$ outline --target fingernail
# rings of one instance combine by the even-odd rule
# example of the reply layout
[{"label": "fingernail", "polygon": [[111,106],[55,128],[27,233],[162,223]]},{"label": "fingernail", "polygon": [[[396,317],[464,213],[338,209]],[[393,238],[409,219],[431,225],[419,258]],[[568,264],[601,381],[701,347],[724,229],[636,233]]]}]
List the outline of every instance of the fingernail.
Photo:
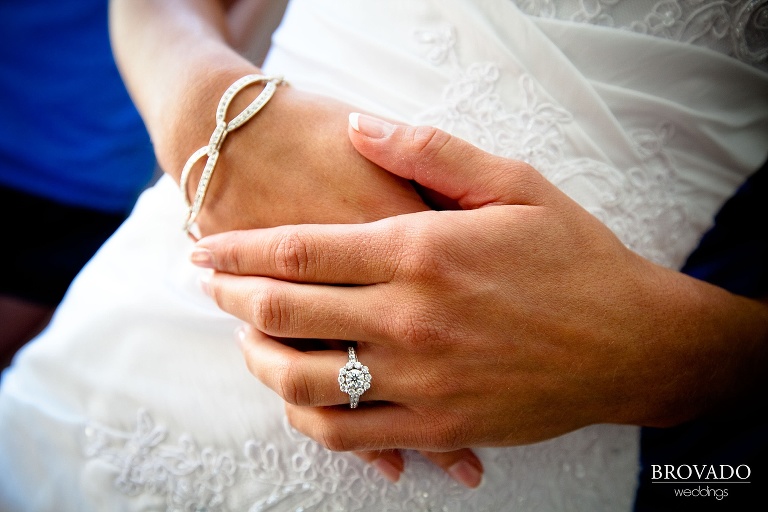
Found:
[{"label": "fingernail", "polygon": [[242,346],[245,341],[247,334],[247,327],[244,325],[242,325],[235,329],[235,338],[238,344],[238,345]]},{"label": "fingernail", "polygon": [[384,459],[379,458],[372,461],[373,466],[386,478],[393,483],[398,483],[401,473],[393,464],[388,461]]},{"label": "fingernail", "polygon": [[200,267],[207,268],[215,268],[215,261],[213,252],[208,249],[200,247],[195,247],[190,254],[190,259],[193,264]]},{"label": "fingernail", "polygon": [[476,488],[481,482],[482,478],[482,474],[480,470],[468,462],[463,460],[454,464],[448,468],[448,473],[453,479],[466,486],[472,488]]},{"label": "fingernail", "polygon": [[199,277],[199,284],[203,292],[207,295],[211,296],[210,279],[211,281],[212,273],[213,272],[207,271],[202,273]]},{"label": "fingernail", "polygon": [[396,126],[378,118],[354,112],[349,114],[349,122],[354,130],[370,138],[381,139],[385,138],[392,134]]}]

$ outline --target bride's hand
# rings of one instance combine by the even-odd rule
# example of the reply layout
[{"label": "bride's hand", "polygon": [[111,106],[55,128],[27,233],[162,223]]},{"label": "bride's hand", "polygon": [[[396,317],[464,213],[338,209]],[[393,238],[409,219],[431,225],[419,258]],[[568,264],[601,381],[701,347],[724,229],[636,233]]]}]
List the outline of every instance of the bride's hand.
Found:
[{"label": "bride's hand", "polygon": [[[360,155],[352,146],[347,135],[347,120],[352,109],[347,105],[329,98],[299,91],[290,87],[280,87],[271,101],[255,118],[228,137],[227,144],[217,164],[216,177],[210,185],[204,212],[197,220],[202,232],[208,234],[227,230],[301,223],[350,223],[371,221],[394,215],[428,209],[409,182],[385,171]],[[475,487],[481,482],[482,464],[470,449],[460,449],[448,452],[420,452],[427,458],[464,485]],[[397,481],[404,468],[404,462],[399,450],[357,451],[356,456],[374,465],[388,480]],[[188,193],[191,198],[195,191],[190,187]]]},{"label": "bride's hand", "polygon": [[[280,88],[264,109],[225,140],[198,222],[201,233],[206,234],[237,228],[248,228],[307,222],[363,222],[403,213],[423,210],[427,208],[406,180],[386,173],[356,152],[345,133],[350,106],[330,98],[311,94],[289,86]],[[111,0],[110,5],[110,34],[119,69],[150,133],[160,167],[178,182],[183,166],[193,152],[207,144],[215,125],[215,110],[222,94],[237,78],[260,71],[231,46],[238,38],[238,30],[229,22],[243,19],[242,13],[227,12],[228,2],[139,2],[132,0]],[[258,86],[235,97],[230,109],[231,116],[239,113],[258,92]],[[396,465],[401,460],[395,451],[379,454],[359,454],[368,461],[375,455],[383,466],[385,459]],[[187,195],[193,194],[202,165],[198,164],[190,179]],[[438,459],[441,464],[452,464],[467,457],[466,451],[458,451],[452,463],[444,454]]]},{"label": "bride's hand", "polygon": [[[540,441],[598,422],[670,426],[728,403],[762,378],[767,318],[766,306],[653,264],[630,251],[599,221],[523,163],[493,156],[431,127],[393,127],[362,117],[359,128],[374,137],[351,131],[350,136],[360,152],[399,176],[414,180],[456,202],[464,211],[432,211],[409,214],[361,225],[306,225],[228,233],[201,240],[193,260],[218,270],[206,287],[221,307],[256,327],[241,331],[241,345],[251,372],[287,400],[289,421],[299,430],[334,450],[405,448],[439,451],[471,446],[513,445]],[[281,341],[286,338],[330,338],[357,341],[359,361],[369,367],[374,382],[353,411],[334,378],[347,354],[337,351],[299,353]]]},{"label": "bride's hand", "polygon": [[[203,234],[208,234],[233,229],[307,223],[345,223],[366,222],[394,215],[428,209],[409,182],[385,171],[360,155],[352,146],[347,135],[347,120],[352,109],[348,105],[329,98],[300,91],[290,87],[279,87],[269,104],[250,121],[228,136],[198,222]],[[446,452],[420,452],[427,458],[464,485],[475,487],[481,482],[482,464],[469,448]],[[396,481],[405,468],[402,456],[397,450],[359,451],[355,454],[375,466],[388,479]],[[231,116],[236,114],[241,106],[258,92],[253,92],[234,105]],[[195,191],[191,186],[187,192],[191,198]]]},{"label": "bride's hand", "polygon": [[[253,118],[226,136],[197,222],[203,235],[229,230],[303,223],[361,223],[399,214],[425,210],[426,206],[408,181],[386,172],[359,154],[352,146],[347,135],[347,120],[352,107],[329,97],[301,91],[289,85],[280,85],[272,98]],[[213,128],[216,103],[206,98],[218,94],[205,91],[194,116],[198,120],[196,126],[179,126],[172,136],[172,148],[161,147],[160,157],[178,170],[182,155],[188,155],[207,143]],[[226,120],[231,119],[256,97],[263,85],[254,83],[236,95]],[[186,193],[192,199],[204,163],[204,157],[193,168]]]},{"label": "bride's hand", "polygon": [[[225,138],[198,221],[202,235],[227,230],[301,223],[363,222],[427,208],[407,180],[387,173],[354,151],[346,133],[347,117],[352,108],[342,102],[288,85],[279,87],[270,101],[252,118]],[[216,125],[215,115],[220,98],[230,85],[245,75],[262,73],[258,68],[232,48],[233,32],[228,23],[225,6],[233,2],[138,2],[131,0],[113,0],[110,4],[110,32],[117,63],[131,95],[149,131],[160,167],[178,182],[185,163],[194,152],[207,145]],[[259,94],[263,84],[250,86],[235,96],[229,108],[227,121],[240,112]],[[186,194],[192,196],[202,172],[204,158],[192,170]]]}]

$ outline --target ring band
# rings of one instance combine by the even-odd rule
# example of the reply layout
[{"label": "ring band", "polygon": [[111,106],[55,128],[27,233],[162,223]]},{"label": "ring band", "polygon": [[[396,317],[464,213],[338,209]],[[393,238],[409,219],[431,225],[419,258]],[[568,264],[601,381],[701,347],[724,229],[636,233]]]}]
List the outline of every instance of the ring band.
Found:
[{"label": "ring band", "polygon": [[371,387],[370,383],[372,379],[368,367],[360,363],[357,359],[354,347],[349,347],[348,352],[349,360],[339,371],[338,381],[340,386],[341,391],[348,394],[350,398],[350,408],[355,409],[358,405],[360,396]]}]

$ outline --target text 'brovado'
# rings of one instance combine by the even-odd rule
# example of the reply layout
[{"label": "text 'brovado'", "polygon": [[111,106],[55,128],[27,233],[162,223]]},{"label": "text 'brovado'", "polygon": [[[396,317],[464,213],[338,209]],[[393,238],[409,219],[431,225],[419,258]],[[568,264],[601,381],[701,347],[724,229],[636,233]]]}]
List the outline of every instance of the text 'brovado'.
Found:
[{"label": "text 'brovado'", "polygon": [[652,480],[673,481],[731,481],[735,480],[746,481],[751,477],[751,468],[745,464],[734,466],[726,464],[717,465],[690,465],[686,464],[676,465],[654,465],[652,467]]}]

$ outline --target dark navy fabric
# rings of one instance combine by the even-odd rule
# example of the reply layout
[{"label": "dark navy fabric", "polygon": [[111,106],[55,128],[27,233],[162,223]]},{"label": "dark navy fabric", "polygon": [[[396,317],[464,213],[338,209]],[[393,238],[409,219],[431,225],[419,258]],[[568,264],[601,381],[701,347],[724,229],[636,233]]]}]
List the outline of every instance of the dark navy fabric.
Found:
[{"label": "dark navy fabric", "polygon": [[[716,417],[698,420],[668,429],[643,428],[641,432],[641,472],[635,507],[636,512],[703,510],[736,511],[763,510],[766,502],[763,492],[768,486],[768,410],[765,389],[756,389],[753,396],[745,397],[743,403],[733,404],[732,412]],[[697,249],[691,254],[682,271],[697,278],[717,285],[734,293],[755,298],[768,298],[768,163],[750,178],[721,209],[712,228],[702,239]],[[749,466],[751,475],[748,483],[724,485],[704,484],[683,486],[671,484],[652,483],[652,464],[661,465],[706,465]],[[698,495],[686,497],[674,495],[674,488],[698,490]],[[715,489],[720,489],[721,499],[717,499]]]},{"label": "dark navy fabric", "polygon": [[5,269],[0,280],[0,293],[42,305],[55,306],[61,301],[71,282],[109,236],[118,228],[125,218],[126,214],[104,212],[60,203],[0,185],[0,219],[24,219],[23,222],[6,222],[3,231],[4,250],[0,251],[0,268]]},{"label": "dark navy fabric", "polygon": [[703,238],[698,248],[691,254],[682,270],[687,274],[719,286],[740,295],[756,298],[768,296],[768,164],[764,166],[752,176],[722,208],[715,219],[715,225]]},{"label": "dark navy fabric", "polygon": [[154,154],[147,132],[125,89],[113,59],[108,33],[107,0],[57,1],[53,0],[0,1],[0,184],[64,203],[110,212],[127,212],[154,172]]}]

